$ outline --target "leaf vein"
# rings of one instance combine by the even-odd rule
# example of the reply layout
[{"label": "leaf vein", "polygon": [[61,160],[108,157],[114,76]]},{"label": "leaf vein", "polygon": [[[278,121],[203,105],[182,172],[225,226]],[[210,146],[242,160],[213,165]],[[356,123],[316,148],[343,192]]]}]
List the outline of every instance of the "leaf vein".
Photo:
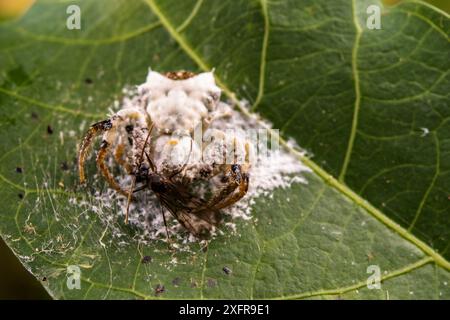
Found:
[{"label": "leaf vein", "polygon": [[[337,180],[311,160],[288,144],[284,139],[280,137],[280,143],[306,165],[310,168],[327,183],[360,206],[382,223],[405,239],[413,244],[428,255],[438,264],[444,268],[450,271],[450,263],[425,243],[410,233],[398,224],[388,217],[341,182]],[[190,46],[182,36],[178,34],[167,18],[155,3],[154,0],[145,0],[153,12],[160,20],[167,31],[185,52],[199,67],[205,71],[210,70],[207,64],[203,60]],[[216,82],[222,88],[224,92],[239,108],[244,115],[253,116],[240,102],[235,95],[222,81],[216,74]],[[277,134],[263,122],[259,123],[272,134]]]}]

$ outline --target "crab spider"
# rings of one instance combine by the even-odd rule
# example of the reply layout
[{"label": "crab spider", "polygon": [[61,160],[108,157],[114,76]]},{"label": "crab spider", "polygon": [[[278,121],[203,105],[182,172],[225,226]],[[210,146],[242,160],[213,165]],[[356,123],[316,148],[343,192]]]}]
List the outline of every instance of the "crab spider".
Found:
[{"label": "crab spider", "polygon": [[[201,73],[197,75],[184,71],[161,74],[150,70],[146,83],[138,87],[139,96],[132,105],[121,110],[106,120],[92,124],[81,143],[78,158],[79,177],[82,184],[86,181],[84,166],[91,145],[95,137],[102,134],[102,141],[97,156],[97,166],[111,188],[131,199],[133,188],[127,191],[122,188],[111,173],[105,161],[110,152],[118,164],[129,174],[136,178],[142,175],[142,167],[155,168],[154,156],[159,152],[159,171],[171,179],[177,176],[184,185],[195,179],[207,180],[222,173],[223,187],[197,210],[219,210],[233,204],[245,195],[248,189],[249,177],[248,170],[250,165],[248,159],[252,148],[250,143],[236,137],[230,138],[219,130],[212,130],[212,132],[222,138],[209,142],[201,142],[200,146],[194,142],[192,136],[194,129],[201,125],[206,129],[215,119],[227,115],[216,112],[221,92],[215,83],[212,72]],[[205,161],[203,155],[193,157],[201,162],[187,162],[180,166],[174,166],[164,157],[175,152],[187,155],[188,159],[199,153],[198,149],[216,150],[218,146],[223,145],[224,141],[230,146],[233,152],[237,149],[244,150],[245,158],[244,163],[239,163],[235,159],[230,162],[220,162],[216,158],[222,151],[216,152]],[[150,135],[153,142],[163,141],[159,151],[147,143],[147,139]],[[176,138],[168,137],[175,134]]]}]

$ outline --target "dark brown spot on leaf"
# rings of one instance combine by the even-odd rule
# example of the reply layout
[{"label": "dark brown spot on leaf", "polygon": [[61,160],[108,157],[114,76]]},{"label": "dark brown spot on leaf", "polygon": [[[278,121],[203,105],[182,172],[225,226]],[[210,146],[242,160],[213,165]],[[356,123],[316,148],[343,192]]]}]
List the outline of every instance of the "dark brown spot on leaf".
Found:
[{"label": "dark brown spot on leaf", "polygon": [[230,275],[232,272],[232,271],[229,267],[225,266],[224,266],[222,270],[223,270],[223,271],[226,275]]},{"label": "dark brown spot on leaf", "polygon": [[38,120],[39,119],[39,115],[35,112],[32,112],[31,114],[31,118],[35,120]]},{"label": "dark brown spot on leaf", "polygon": [[64,171],[70,170],[69,169],[69,167],[66,161],[65,161],[61,163],[60,168]]},{"label": "dark brown spot on leaf", "polygon": [[159,284],[155,287],[155,295],[157,296],[165,292],[165,287],[163,285]]}]

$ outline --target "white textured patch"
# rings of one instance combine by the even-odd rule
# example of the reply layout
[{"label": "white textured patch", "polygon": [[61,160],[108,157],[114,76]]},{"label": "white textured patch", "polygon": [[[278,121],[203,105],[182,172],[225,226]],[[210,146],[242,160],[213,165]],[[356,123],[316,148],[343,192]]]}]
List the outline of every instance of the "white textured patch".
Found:
[{"label": "white textured patch", "polygon": [[147,112],[155,125],[155,127],[167,133],[178,132],[185,132],[189,133],[207,117],[209,112],[214,110],[220,97],[221,91],[216,85],[212,72],[202,73],[191,78],[183,80],[173,80],[166,77],[157,72],[150,71],[147,77],[147,81],[138,87],[138,91],[141,96]]},{"label": "white textured patch", "polygon": [[[267,154],[260,154],[256,155],[251,167],[249,189],[245,197],[232,206],[221,211],[228,217],[218,232],[228,229],[235,232],[239,230],[236,225],[246,220],[257,219],[258,212],[253,210],[252,206],[258,197],[271,197],[275,188],[288,188],[294,183],[308,183],[302,174],[311,170],[302,164],[296,157],[281,148],[275,151],[269,149]],[[159,117],[172,117],[164,110],[170,103],[174,103],[170,108],[179,112],[185,112],[186,105],[180,106],[185,99],[190,96],[195,98],[190,106],[200,101],[200,92],[211,90],[221,91],[215,86],[211,73],[205,73],[189,79],[175,81],[178,86],[174,86],[174,81],[166,78],[155,72],[150,72],[146,83],[138,87],[138,90],[127,91],[127,97],[114,107],[129,108],[142,108],[142,103],[147,99],[156,99],[148,104],[148,108],[153,112],[159,112]],[[136,230],[134,238],[144,243],[156,239],[166,241],[166,234],[161,207],[152,191],[148,190],[143,190],[136,194],[137,200],[131,203],[129,214],[129,222]],[[120,243],[129,243],[129,235],[123,234],[123,219],[126,211],[127,199],[111,189],[104,191],[96,191],[93,197],[86,201],[81,202],[71,199],[73,205],[82,205],[86,211],[95,211],[99,216],[105,227],[112,232],[113,238],[118,238]],[[217,111],[229,115],[211,122],[209,130],[220,130],[224,132],[231,129],[244,134],[247,130],[270,127],[269,123],[264,123],[256,116],[248,117],[236,111],[229,105],[219,101],[216,106]],[[193,236],[181,231],[183,227],[166,211],[171,237],[180,245],[179,250],[189,250],[188,246],[180,246],[189,242],[197,241]],[[157,139],[155,151],[165,153],[164,148],[172,148],[181,155],[185,154],[188,143],[181,138],[177,141],[170,142],[171,137],[163,135]],[[131,187],[131,176],[117,176],[116,180],[127,190]],[[180,92],[184,92],[180,100],[171,100]],[[167,94],[166,90],[179,92],[175,94]],[[101,179],[100,175],[96,174],[92,179]],[[207,190],[198,190],[199,196]],[[197,91],[198,86],[203,89]],[[109,165],[114,165],[112,160]]]},{"label": "white textured patch", "polygon": [[[237,230],[238,218],[248,220],[257,217],[257,212],[253,212],[252,206],[257,198],[263,196],[269,198],[275,188],[288,188],[294,183],[307,183],[306,179],[302,176],[302,172],[310,172],[309,168],[305,167],[296,157],[281,149],[275,152],[269,151],[268,156],[257,156],[256,161],[250,171],[250,183],[247,195],[242,199],[232,206],[221,211],[231,218],[222,226],[233,231]],[[161,208],[150,190],[139,192],[137,201],[131,204],[129,222],[143,231],[141,241],[159,239],[165,241],[166,235]],[[211,127],[223,130],[229,128],[247,129],[260,127],[256,119],[247,119],[240,113],[236,111],[231,111],[231,117],[218,120]],[[97,200],[103,203],[110,202],[116,202],[119,208],[118,212],[122,220],[126,209],[126,199],[109,188],[106,193],[96,193]],[[177,242],[182,243],[197,241],[194,237],[182,231],[182,227],[166,212],[166,218],[169,218],[169,231],[172,237],[175,237]],[[128,176],[119,180],[124,187],[129,186],[132,181]]]}]

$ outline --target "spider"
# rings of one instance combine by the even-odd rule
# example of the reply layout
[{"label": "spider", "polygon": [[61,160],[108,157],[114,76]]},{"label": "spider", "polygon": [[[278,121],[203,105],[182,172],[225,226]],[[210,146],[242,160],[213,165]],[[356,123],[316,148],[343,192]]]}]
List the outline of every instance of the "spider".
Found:
[{"label": "spider", "polygon": [[[162,203],[186,229],[199,238],[220,221],[218,211],[237,202],[247,193],[249,181],[250,155],[253,147],[246,139],[226,136],[223,131],[207,128],[213,121],[227,115],[216,110],[220,99],[221,90],[216,86],[212,72],[196,74],[186,71],[169,72],[162,74],[150,70],[146,82],[138,87],[138,94],[131,105],[122,109],[108,119],[93,124],[88,130],[81,143],[78,155],[79,178],[82,185],[86,180],[84,168],[85,161],[95,137],[102,134],[102,139],[96,161],[99,170],[112,189],[132,200],[134,192],[149,188],[155,193]],[[220,175],[222,185],[207,201],[192,195],[188,190],[188,184],[195,180],[209,180]],[[129,190],[124,190],[116,180],[106,164],[106,158],[111,153],[117,164],[133,177],[133,182]],[[199,144],[192,136],[198,126],[206,129]],[[232,161],[220,161],[230,150],[233,155]],[[172,162],[174,154],[183,155],[184,161]],[[234,153],[238,154],[245,159],[241,163]],[[135,188],[136,183],[144,182],[141,187]],[[128,223],[128,208],[124,222]],[[203,155],[203,148],[207,153]]]}]

